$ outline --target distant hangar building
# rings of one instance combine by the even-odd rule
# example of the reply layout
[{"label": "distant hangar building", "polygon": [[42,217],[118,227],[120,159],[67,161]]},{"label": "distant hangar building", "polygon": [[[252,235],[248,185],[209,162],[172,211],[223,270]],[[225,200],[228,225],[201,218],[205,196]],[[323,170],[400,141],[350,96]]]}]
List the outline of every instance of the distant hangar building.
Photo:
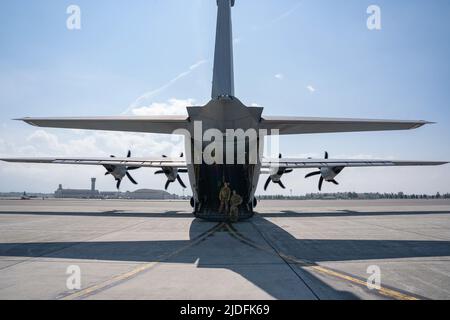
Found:
[{"label": "distant hangar building", "polygon": [[55,191],[54,196],[55,198],[59,198],[92,199],[96,199],[101,198],[100,192],[99,191],[95,189],[96,182],[96,178],[92,178],[91,181],[91,189],[63,189],[63,187],[61,183],[56,191]]},{"label": "distant hangar building", "polygon": [[91,178],[91,189],[64,189],[61,183],[54,194],[54,198],[65,199],[130,199],[153,200],[159,200],[178,199],[178,196],[167,192],[162,190],[144,189],[140,189],[133,192],[126,192],[124,193],[115,191],[113,192],[101,192],[96,189],[96,178]]}]

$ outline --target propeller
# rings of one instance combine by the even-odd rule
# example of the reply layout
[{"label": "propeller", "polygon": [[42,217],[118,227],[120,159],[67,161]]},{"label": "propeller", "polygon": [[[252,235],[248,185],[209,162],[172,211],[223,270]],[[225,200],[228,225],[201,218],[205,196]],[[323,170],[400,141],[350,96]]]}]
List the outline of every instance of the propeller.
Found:
[{"label": "propeller", "polygon": [[[306,175],[305,178],[309,178],[318,175],[320,175],[318,186],[319,191],[323,190],[322,189],[323,183],[324,181],[334,183],[332,184],[339,185],[339,184],[334,178],[345,168],[343,167],[334,167],[330,168],[326,167],[324,168],[319,168],[319,171],[312,172]],[[328,159],[330,155],[326,151],[325,154],[324,159]]]},{"label": "propeller", "polygon": [[[179,173],[186,173],[189,171],[186,169],[180,169],[172,167],[163,167],[162,170],[155,171],[155,175],[164,174],[166,175],[167,179],[167,181],[165,185],[165,190],[169,189],[170,184],[176,181],[185,189],[187,188],[180,176]],[[181,158],[185,155],[182,152],[180,156]],[[163,154],[162,158],[167,158],[167,156]]]},{"label": "propeller", "polygon": [[[126,176],[132,183],[136,185],[138,184],[131,175],[128,171],[136,170],[140,168],[141,167],[131,167],[120,165],[104,165],[104,166],[107,171],[104,175],[112,175],[115,179],[117,181],[116,185],[117,189],[120,189],[120,187],[123,177]],[[131,151],[129,150],[127,154],[127,158],[131,158]],[[111,154],[110,158],[115,158],[115,156]]]},{"label": "propeller", "polygon": [[[277,168],[277,171],[273,171],[266,181],[264,187],[264,191],[266,191],[271,181],[272,182],[275,184],[278,184],[282,189],[286,189],[285,185],[282,183],[281,178],[284,174],[288,174],[293,172],[293,169],[289,169],[280,167],[281,168]],[[282,158],[282,154],[279,154],[279,159],[281,159]]]}]

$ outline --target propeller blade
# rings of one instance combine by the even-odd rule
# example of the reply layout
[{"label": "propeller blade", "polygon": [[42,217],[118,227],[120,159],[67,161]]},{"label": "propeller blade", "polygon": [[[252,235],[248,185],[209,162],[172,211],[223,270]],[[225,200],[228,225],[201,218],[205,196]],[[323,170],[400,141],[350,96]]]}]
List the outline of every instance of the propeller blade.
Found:
[{"label": "propeller blade", "polygon": [[319,180],[319,184],[318,188],[319,186],[319,191],[321,191],[323,183],[324,180],[322,176],[321,176]]},{"label": "propeller blade", "polygon": [[264,191],[266,191],[270,182],[271,182],[271,177],[269,177],[266,182],[264,187]]},{"label": "propeller blade", "polygon": [[336,185],[340,185],[339,184],[336,180],[331,180],[329,181]]},{"label": "propeller blade", "polygon": [[305,178],[309,178],[313,176],[321,174],[321,171],[315,171],[317,172],[313,172],[306,175]]},{"label": "propeller blade", "polygon": [[279,186],[283,189],[287,189],[286,188],[282,182],[280,181],[278,181]]},{"label": "propeller blade", "polygon": [[128,172],[126,172],[126,174],[128,178],[133,184],[137,185],[138,184]]},{"label": "propeller blade", "polygon": [[167,190],[169,186],[172,182],[173,181],[167,180],[166,184],[165,185],[165,190]]},{"label": "propeller blade", "polygon": [[181,186],[185,189],[188,188],[186,186],[179,175],[177,175],[177,179]]},{"label": "propeller blade", "polygon": [[325,152],[325,159],[328,159],[329,157],[329,156],[328,152]]},{"label": "propeller blade", "polygon": [[164,174],[164,171],[163,170],[159,170],[154,173],[155,175]]},{"label": "propeller blade", "polygon": [[117,182],[116,186],[119,191],[120,187],[122,180],[118,179]]},{"label": "propeller blade", "polygon": [[285,174],[288,174],[293,172],[295,170],[291,169],[286,169],[285,172]]},{"label": "propeller blade", "polygon": [[131,152],[129,149],[127,156],[127,158],[130,158],[131,156]]}]

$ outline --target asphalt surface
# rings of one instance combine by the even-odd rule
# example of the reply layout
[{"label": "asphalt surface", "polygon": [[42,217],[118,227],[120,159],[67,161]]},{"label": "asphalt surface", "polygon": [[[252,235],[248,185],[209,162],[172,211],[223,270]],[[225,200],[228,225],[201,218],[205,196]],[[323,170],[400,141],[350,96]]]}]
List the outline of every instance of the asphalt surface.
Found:
[{"label": "asphalt surface", "polygon": [[[261,201],[258,207],[259,214],[249,221],[232,225],[207,222],[195,219],[187,202],[71,200],[0,200],[0,299],[450,299],[450,200],[312,201]],[[67,286],[75,278],[66,272],[72,265],[80,271],[81,290],[75,290]],[[380,282],[380,286],[374,289],[367,288],[368,268]]]}]

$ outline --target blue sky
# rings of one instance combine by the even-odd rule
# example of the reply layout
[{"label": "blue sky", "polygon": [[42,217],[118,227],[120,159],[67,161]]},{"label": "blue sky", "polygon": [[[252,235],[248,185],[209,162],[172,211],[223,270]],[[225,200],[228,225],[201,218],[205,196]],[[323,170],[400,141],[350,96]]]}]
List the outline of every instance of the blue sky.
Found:
[{"label": "blue sky", "polygon": [[[450,61],[450,4],[447,0],[413,1],[237,0],[233,12],[235,47],[235,84],[237,97],[248,105],[255,103],[264,107],[266,115],[314,116],[409,119],[422,119],[439,122],[416,131],[310,135],[283,137],[281,145],[284,156],[322,156],[325,149],[334,157],[361,157],[428,160],[450,160],[450,148],[447,140],[450,135]],[[215,0],[185,0],[87,1],[3,1],[0,13],[0,156],[122,155],[131,147],[135,155],[148,156],[180,151],[162,136],[100,133],[34,128],[11,119],[24,116],[75,116],[118,115],[137,108],[149,112],[181,112],[183,103],[205,104],[210,98],[216,12]],[[435,168],[400,168],[348,169],[338,176],[341,186],[326,185],[325,191],[449,192],[450,167]],[[68,187],[88,187],[90,176],[98,177],[101,190],[111,190],[115,186],[110,177],[103,177],[103,168],[0,165],[0,191],[53,191],[61,181]],[[316,192],[316,181],[302,179],[305,171],[299,171],[284,180],[295,193]],[[367,7],[373,3],[381,7],[382,31],[369,31],[366,26]],[[70,31],[66,29],[66,8],[71,4],[80,5],[82,30]],[[142,188],[159,188],[165,183],[150,170],[141,170],[135,174]],[[133,190],[134,186],[125,182],[123,188]],[[275,185],[269,193],[282,192]],[[182,193],[175,185],[170,191]]]}]

